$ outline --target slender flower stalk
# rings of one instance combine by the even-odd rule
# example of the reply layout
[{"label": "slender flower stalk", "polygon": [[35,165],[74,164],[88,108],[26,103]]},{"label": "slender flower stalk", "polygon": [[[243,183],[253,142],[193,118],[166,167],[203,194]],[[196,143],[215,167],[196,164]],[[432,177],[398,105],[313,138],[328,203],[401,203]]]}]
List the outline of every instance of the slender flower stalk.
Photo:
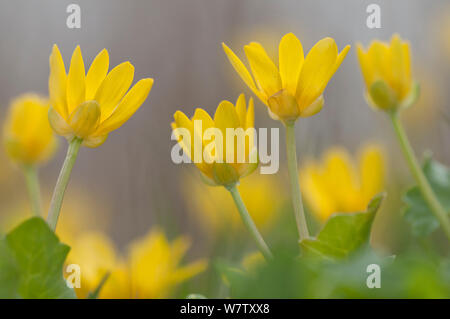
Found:
[{"label": "slender flower stalk", "polygon": [[24,165],[22,169],[24,173],[31,204],[32,212],[35,216],[42,216],[40,188],[38,176],[36,167],[32,165]]},{"label": "slender flower stalk", "polygon": [[411,56],[409,43],[401,39],[399,35],[393,35],[389,44],[379,41],[373,41],[366,51],[361,45],[357,45],[357,52],[363,76],[366,83],[367,91],[366,96],[369,104],[376,109],[384,111],[391,117],[392,122],[403,152],[412,173],[419,187],[424,198],[432,212],[439,221],[448,238],[450,239],[450,220],[447,213],[438,200],[434,192],[424,174],[415,156],[399,118],[399,113],[404,110],[412,106],[418,97],[420,89],[418,84],[413,80],[411,69]]},{"label": "slender flower stalk", "polygon": [[309,233],[306,221],[303,205],[302,198],[298,176],[297,160],[296,151],[295,129],[295,125],[292,121],[292,123],[286,123],[286,145],[288,165],[288,172],[290,180],[291,192],[294,211],[298,232],[301,240],[309,237]]},{"label": "slender flower stalk", "polygon": [[407,136],[400,120],[398,112],[391,112],[390,115],[394,129],[400,144],[403,153],[408,163],[410,170],[414,177],[419,187],[424,198],[432,212],[439,221],[448,239],[450,240],[450,219],[444,208],[440,203],[435,194],[423,172],[411,146]]},{"label": "slender flower stalk", "polygon": [[290,180],[294,210],[300,240],[305,239],[309,236],[303,209],[298,178],[294,129],[295,121],[300,117],[310,117],[320,112],[324,105],[323,93],[328,83],[341,64],[349,50],[351,46],[346,46],[340,53],[334,39],[327,37],[317,42],[305,57],[301,41],[292,33],[287,33],[281,40],[279,44],[278,65],[271,59],[261,44],[256,42],[252,42],[244,47],[245,54],[249,63],[249,70],[230,48],[223,43],[223,48],[231,64],[244,82],[261,101],[267,106],[270,117],[286,124],[287,148]]},{"label": "slender flower stalk", "polygon": [[52,230],[55,230],[60,212],[65,191],[67,187],[73,167],[75,163],[78,153],[80,147],[82,143],[82,139],[75,137],[69,144],[68,151],[61,170],[54,190],[47,219],[48,224]]},{"label": "slender flower stalk", "polygon": [[247,210],[247,209],[235,184],[226,188],[230,193],[234,201],[245,226],[250,233],[256,244],[258,248],[267,260],[272,260],[273,256],[269,248],[261,235]]}]

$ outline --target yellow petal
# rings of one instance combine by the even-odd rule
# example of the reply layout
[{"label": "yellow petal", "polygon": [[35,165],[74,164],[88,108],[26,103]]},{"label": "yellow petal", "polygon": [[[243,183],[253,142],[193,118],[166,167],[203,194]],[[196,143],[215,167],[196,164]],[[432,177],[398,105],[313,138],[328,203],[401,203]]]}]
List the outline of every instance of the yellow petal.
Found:
[{"label": "yellow petal", "polygon": [[384,186],[385,168],[384,156],[382,150],[378,147],[374,145],[367,145],[362,151],[360,157],[359,165],[361,180],[361,187],[364,200],[365,200],[367,204],[369,200],[378,193],[382,191]]},{"label": "yellow petal", "polygon": [[249,100],[247,112],[246,117],[246,123],[245,128],[253,128],[254,126],[254,103],[253,98],[250,98]]},{"label": "yellow petal", "polygon": [[390,68],[391,60],[389,47],[385,43],[378,41],[373,41],[370,46],[368,50],[368,62],[372,66],[371,79],[368,81],[371,83],[381,79],[387,81],[385,82],[391,83],[391,66]]},{"label": "yellow petal", "polygon": [[250,44],[245,46],[244,49],[251,68],[256,80],[259,87],[266,93],[267,97],[269,97],[282,89],[281,81],[281,77],[277,68],[273,62],[269,57],[260,43],[253,42]]},{"label": "yellow petal", "polygon": [[391,54],[392,81],[391,84],[393,88],[397,93],[399,99],[403,99],[409,92],[411,87],[410,64],[410,59],[408,45],[405,46],[398,35],[395,35],[392,37],[390,50]]},{"label": "yellow petal", "polygon": [[136,83],[132,89],[128,92],[119,104],[116,109],[111,116],[101,123],[97,132],[96,131],[96,135],[102,135],[110,132],[118,128],[126,122],[139,108],[143,104],[149,93],[152,87],[154,80],[149,78],[146,79],[143,79]]},{"label": "yellow petal", "polygon": [[236,111],[239,117],[241,127],[245,128],[246,124],[246,103],[244,93],[240,94],[236,102]]},{"label": "yellow petal", "polygon": [[170,282],[173,284],[179,283],[184,281],[192,277],[193,277],[202,272],[206,269],[208,264],[206,259],[202,259],[197,261],[196,261],[177,269],[171,274],[170,278]]},{"label": "yellow petal", "polygon": [[86,77],[86,100],[90,100],[94,98],[98,88],[107,75],[109,66],[109,57],[107,49],[103,49],[96,57],[93,61],[89,70]]},{"label": "yellow petal", "polygon": [[222,132],[223,136],[226,137],[226,128],[235,128],[240,127],[240,121],[238,115],[234,106],[231,102],[227,101],[221,101],[215,113],[214,118],[215,127],[219,128]]},{"label": "yellow petal", "polygon": [[202,122],[202,131],[200,132],[196,132],[200,137],[201,138],[203,137],[204,131],[208,129],[209,128],[214,127],[214,122],[208,113],[204,110],[200,108],[197,108],[192,119],[193,122],[198,120]]},{"label": "yellow petal", "polygon": [[233,67],[245,83],[261,101],[265,104],[267,104],[266,100],[267,98],[263,92],[259,91],[255,84],[252,77],[247,69],[240,59],[239,59],[229,47],[222,43],[223,48],[229,60]]},{"label": "yellow petal", "polygon": [[95,100],[100,104],[101,112],[101,122],[108,118],[113,112],[116,107],[129,88],[133,80],[134,74],[134,66],[129,62],[124,62],[111,70],[102,83],[96,93]]},{"label": "yellow petal", "polygon": [[279,46],[279,64],[280,74],[282,81],[283,88],[287,89],[290,94],[294,96],[297,88],[297,84],[300,72],[304,61],[304,57],[303,48],[301,43],[297,37],[292,33],[287,33],[281,40]]},{"label": "yellow petal", "polygon": [[338,208],[340,212],[347,212],[358,211],[365,206],[361,207],[357,204],[362,201],[357,191],[358,185],[357,174],[354,163],[346,150],[339,148],[333,148],[327,152],[324,158],[326,182],[329,194],[331,195],[338,204]]},{"label": "yellow petal", "polygon": [[334,66],[331,71],[328,78],[328,79],[327,83],[335,73],[345,58],[350,49],[350,45],[348,45],[339,53]]},{"label": "yellow petal", "polygon": [[82,102],[86,101],[85,100],[85,69],[80,47],[78,45],[73,53],[72,57],[69,71],[67,79],[67,104],[69,116]]},{"label": "yellow petal", "polygon": [[72,129],[63,117],[62,117],[53,107],[49,109],[48,118],[50,124],[53,130],[59,135],[66,137],[70,137],[74,134]]},{"label": "yellow petal", "polygon": [[182,112],[180,111],[176,111],[174,115],[175,125],[175,129],[180,128],[182,128],[187,129],[190,135],[189,138],[185,138],[181,140],[180,137],[176,137],[178,138],[178,142],[183,149],[186,153],[191,159],[192,161],[192,156],[194,153],[193,146],[193,142],[194,130],[192,121]]},{"label": "yellow petal", "polygon": [[337,47],[335,41],[330,38],[325,38],[316,43],[307,55],[299,77],[296,94],[299,105],[300,111],[302,111],[314,101],[322,94],[329,79],[329,75],[336,62],[337,56]]},{"label": "yellow petal", "polygon": [[49,94],[51,106],[64,118],[66,119],[68,118],[68,114],[66,98],[66,86],[67,78],[64,63],[60,52],[57,45],[55,44],[52,49],[52,52],[49,59],[50,74],[49,77]]},{"label": "yellow petal", "polygon": [[300,171],[300,183],[303,188],[303,194],[308,205],[320,221],[324,221],[337,210],[337,204],[334,199],[334,197],[329,194],[326,182],[326,176],[324,177],[319,168],[311,161],[307,161]]},{"label": "yellow petal", "polygon": [[360,65],[360,66],[365,83],[367,88],[371,86],[373,79],[373,67],[370,62],[368,55],[368,53],[364,51],[364,49],[361,44],[357,43],[357,54]]},{"label": "yellow petal", "polygon": [[95,148],[100,146],[105,142],[108,137],[108,134],[104,134],[106,135],[98,136],[90,136],[85,139],[83,139],[82,146],[88,147],[91,148]]}]

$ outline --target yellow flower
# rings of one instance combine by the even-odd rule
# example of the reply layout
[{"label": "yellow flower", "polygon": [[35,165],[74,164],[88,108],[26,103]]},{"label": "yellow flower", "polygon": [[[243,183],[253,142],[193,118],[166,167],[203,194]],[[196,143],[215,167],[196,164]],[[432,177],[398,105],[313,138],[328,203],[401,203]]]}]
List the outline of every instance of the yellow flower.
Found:
[{"label": "yellow flower", "polygon": [[134,66],[129,62],[121,63],[108,73],[109,63],[109,56],[106,49],[102,50],[93,61],[89,70],[86,75],[81,51],[78,45],[73,53],[68,74],[66,74],[63,60],[58,47],[54,44],[50,59],[49,93],[51,107],[49,113],[50,124],[56,133],[70,140],[75,137],[82,139],[84,146],[97,147],[105,141],[109,133],[123,125],[137,110],[147,98],[153,84],[153,79],[148,78],[140,80],[128,91],[134,76]]},{"label": "yellow flower", "polygon": [[361,44],[357,45],[358,58],[367,89],[366,95],[370,105],[376,108],[388,111],[394,110],[411,105],[416,100],[418,93],[418,87],[413,81],[411,73],[411,61],[410,50],[408,42],[402,40],[398,35],[394,35],[391,40],[390,44],[379,41],[373,41],[365,52]]},{"label": "yellow flower", "polygon": [[4,128],[4,142],[7,154],[14,161],[18,163],[28,165],[41,163],[46,161],[53,155],[57,145],[57,141],[49,124],[47,116],[49,108],[49,103],[47,99],[34,94],[24,94],[13,100],[9,112]]},{"label": "yellow flower", "polygon": [[132,287],[133,295],[139,298],[163,298],[168,297],[173,287],[205,270],[207,264],[205,260],[200,260],[181,267],[179,265],[190,245],[190,241],[185,237],[180,237],[171,242],[169,242],[161,230],[155,229],[141,239],[131,244],[129,252],[129,264],[132,276]]},{"label": "yellow flower", "polygon": [[117,255],[114,245],[103,233],[87,233],[79,237],[73,246],[68,258],[68,262],[80,265],[82,272],[81,288],[76,289],[77,295],[82,298],[86,297],[88,293],[96,288],[107,273],[109,276],[100,292],[99,298],[167,298],[177,285],[204,271],[207,265],[206,260],[199,260],[184,266],[180,266],[181,261],[190,245],[189,240],[181,236],[170,243],[160,229],[153,229],[147,235],[131,244],[128,250],[127,258],[122,258]]},{"label": "yellow flower", "polygon": [[306,117],[314,115],[322,109],[324,102],[322,94],[326,86],[344,59],[350,47],[346,46],[339,54],[335,41],[331,38],[325,38],[316,43],[305,58],[301,42],[293,33],[288,33],[281,40],[279,46],[279,64],[278,68],[268,56],[261,44],[253,42],[245,46],[244,50],[250,65],[253,77],[238,57],[223,43],[224,50],[228,57],[230,62],[242,79],[254,93],[269,109],[269,114],[275,119],[286,121],[294,121],[299,117]]},{"label": "yellow flower", "polygon": [[75,292],[79,298],[86,298],[90,292],[94,291],[100,283],[104,276],[111,272],[117,267],[118,259],[114,246],[110,239],[107,236],[100,232],[87,232],[79,235],[72,244],[70,253],[67,260],[67,264],[76,264],[80,266],[81,276],[80,288],[75,288]]},{"label": "yellow flower", "polygon": [[[220,187],[211,187],[206,189],[201,181],[194,176],[189,175],[184,178],[182,185],[182,190],[186,204],[191,212],[206,232],[211,235],[216,235],[221,231],[229,231],[230,227],[234,230],[242,230],[243,225],[238,210],[231,200],[228,192]],[[285,199],[284,193],[278,179],[273,175],[252,174],[239,184],[238,188],[251,216],[255,223],[258,229],[267,230],[273,225],[277,218]]]},{"label": "yellow flower", "polygon": [[378,146],[370,145],[363,148],[360,152],[359,161],[359,165],[356,166],[347,151],[341,148],[332,148],[325,154],[321,162],[310,160],[300,169],[300,177],[305,199],[312,211],[320,221],[325,221],[334,213],[349,213],[353,212],[364,211],[372,197],[384,189],[385,161],[382,151]]},{"label": "yellow flower", "polygon": [[[258,165],[257,158],[257,151],[254,145],[254,108],[253,99],[250,98],[247,109],[244,93],[238,97],[235,107],[229,100],[220,102],[213,119],[203,109],[197,108],[193,117],[189,119],[183,112],[177,111],[174,115],[174,121],[172,127],[180,145],[188,156],[193,160],[207,182],[213,185],[234,185],[240,178],[248,175],[254,171]],[[237,139],[236,144],[234,138],[227,138],[227,128],[240,130],[244,135]],[[208,136],[209,129],[217,129],[213,135]],[[202,141],[197,148],[196,140]],[[229,142],[234,143],[233,148]],[[217,136],[219,132],[221,136]]]}]

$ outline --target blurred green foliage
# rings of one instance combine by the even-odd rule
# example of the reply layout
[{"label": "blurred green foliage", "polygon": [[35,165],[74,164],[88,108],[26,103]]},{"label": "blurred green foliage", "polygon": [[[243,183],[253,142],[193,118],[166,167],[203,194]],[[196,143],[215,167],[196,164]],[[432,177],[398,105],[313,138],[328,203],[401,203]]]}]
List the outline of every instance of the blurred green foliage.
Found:
[{"label": "blurred green foliage", "polygon": [[[416,185],[409,189],[406,193],[403,199],[407,206],[405,210],[405,219],[410,223],[413,235],[420,237],[428,236],[439,227],[439,222],[429,208],[421,193],[420,188]],[[430,155],[426,155],[423,167],[423,171],[440,202],[449,213],[450,211],[450,170],[439,162],[433,160]]]}]

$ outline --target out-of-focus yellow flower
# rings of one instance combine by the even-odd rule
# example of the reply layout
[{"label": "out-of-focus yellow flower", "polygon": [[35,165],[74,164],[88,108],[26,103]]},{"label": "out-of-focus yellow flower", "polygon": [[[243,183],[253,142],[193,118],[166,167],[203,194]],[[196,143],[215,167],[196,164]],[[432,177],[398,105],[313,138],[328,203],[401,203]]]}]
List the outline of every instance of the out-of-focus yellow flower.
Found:
[{"label": "out-of-focus yellow flower", "polygon": [[269,114],[275,119],[286,121],[294,121],[299,117],[306,117],[314,115],[322,109],[324,102],[322,94],[326,86],[344,59],[350,47],[346,46],[339,54],[335,41],[331,38],[325,38],[316,43],[305,58],[302,45],[298,38],[292,33],[288,33],[281,40],[279,46],[279,64],[278,68],[269,57],[262,45],[256,42],[252,42],[243,48],[249,62],[252,76],[242,62],[233,52],[230,48],[223,43],[224,50],[228,57],[231,64],[246,84],[254,93],[269,109]]},{"label": "out-of-focus yellow flower", "polygon": [[264,256],[259,251],[255,251],[255,252],[249,254],[245,256],[242,262],[242,266],[243,266],[245,270],[250,271],[260,266],[260,265],[264,265],[265,261]]},{"label": "out-of-focus yellow flower", "polygon": [[199,260],[184,266],[180,266],[181,261],[190,245],[189,239],[181,236],[170,243],[160,229],[154,229],[142,238],[137,240],[130,245],[126,259],[117,256],[115,247],[108,238],[101,234],[93,233],[80,236],[69,255],[68,262],[79,264],[83,275],[80,289],[76,289],[77,295],[82,298],[86,297],[88,293],[96,288],[106,274],[110,274],[108,278],[100,292],[99,298],[167,298],[176,286],[186,280],[200,273],[206,269],[207,264],[206,260]]},{"label": "out-of-focus yellow flower", "polygon": [[403,41],[396,33],[391,39],[390,44],[379,41],[373,41],[365,52],[361,44],[357,45],[358,58],[367,89],[367,98],[370,105],[374,107],[387,111],[391,111],[411,105],[417,98],[418,92],[418,86],[413,81],[411,70],[411,60],[409,42]]},{"label": "out-of-focus yellow flower", "polygon": [[[218,106],[213,120],[204,109],[197,108],[191,120],[182,111],[177,111],[174,115],[174,121],[172,127],[179,143],[185,152],[194,162],[203,175],[204,179],[211,185],[222,185],[226,186],[235,184],[240,178],[248,175],[254,171],[258,165],[257,156],[257,150],[254,144],[255,133],[254,126],[254,107],[253,100],[251,97],[247,108],[244,94],[240,94],[235,105],[228,101],[222,101]],[[227,128],[234,129],[241,129],[243,134],[241,137],[237,137],[227,138]],[[208,136],[208,132],[210,128],[215,128],[221,136],[212,135]],[[185,137],[179,129],[184,129],[187,134]],[[201,141],[201,145],[197,146],[195,141],[195,140]],[[233,138],[233,148],[229,143]]]},{"label": "out-of-focus yellow flower", "polygon": [[365,210],[372,197],[384,189],[385,163],[383,152],[380,147],[374,145],[370,145],[363,148],[360,152],[359,161],[358,165],[355,164],[346,150],[338,147],[333,148],[326,152],[321,162],[313,160],[308,160],[304,166],[300,169],[300,177],[303,188],[303,194],[308,205],[320,221],[325,221],[334,213],[348,213],[361,211]]},{"label": "out-of-focus yellow flower", "polygon": [[[187,175],[182,184],[182,190],[186,204],[189,210],[208,234],[215,235],[221,230],[231,229],[240,230],[243,226],[239,213],[235,205],[230,199],[229,193],[224,189],[217,187],[211,187],[206,189],[200,180],[191,175]],[[252,174],[239,184],[238,188],[251,216],[255,223],[258,229],[267,230],[273,225],[277,218],[285,199],[284,193],[280,184],[275,175]]]},{"label": "out-of-focus yellow flower", "polygon": [[70,140],[74,137],[82,139],[84,146],[97,147],[105,141],[109,133],[123,125],[138,109],[143,103],[147,97],[153,84],[153,79],[147,78],[140,80],[128,91],[134,76],[134,67],[129,61],[119,64],[108,73],[109,63],[109,56],[106,49],[102,50],[93,61],[86,75],[85,68],[80,48],[78,45],[73,53],[68,74],[66,74],[63,60],[58,47],[54,44],[50,59],[49,93],[51,107],[49,113],[50,124],[56,133]]},{"label": "out-of-focus yellow flower", "polygon": [[[103,201],[95,201],[80,189],[75,188],[70,191],[70,196],[68,196],[62,209],[62,215],[58,224],[56,234],[62,242],[71,246],[76,240],[80,236],[85,233],[89,233],[93,231],[106,231],[109,227],[110,220],[108,215],[107,206]],[[7,233],[32,216],[28,201],[24,200],[20,200],[10,204],[7,208],[0,210],[0,233]],[[44,202],[48,202],[49,198],[44,198]]]},{"label": "out-of-focus yellow flower", "polygon": [[132,277],[132,287],[133,295],[139,298],[161,298],[168,297],[171,290],[174,286],[192,277],[205,270],[207,264],[205,260],[200,260],[182,267],[178,266],[190,245],[190,241],[185,237],[180,237],[171,242],[169,242],[161,230],[156,229],[149,233],[144,237],[137,241],[131,244],[129,252],[129,261]]},{"label": "out-of-focus yellow flower", "polygon": [[104,276],[111,272],[117,267],[118,259],[114,246],[110,239],[102,233],[98,232],[89,232],[83,233],[73,242],[67,261],[67,264],[76,264],[80,266],[81,276],[80,288],[75,288],[75,292],[79,298],[86,298],[90,292],[94,291],[100,283]]},{"label": "out-of-focus yellow flower", "polygon": [[46,161],[53,155],[56,148],[57,142],[56,138],[49,124],[47,115],[49,108],[49,101],[46,99],[35,94],[24,94],[13,100],[4,127],[4,142],[7,154],[13,161],[21,164],[30,165],[41,163]]}]

